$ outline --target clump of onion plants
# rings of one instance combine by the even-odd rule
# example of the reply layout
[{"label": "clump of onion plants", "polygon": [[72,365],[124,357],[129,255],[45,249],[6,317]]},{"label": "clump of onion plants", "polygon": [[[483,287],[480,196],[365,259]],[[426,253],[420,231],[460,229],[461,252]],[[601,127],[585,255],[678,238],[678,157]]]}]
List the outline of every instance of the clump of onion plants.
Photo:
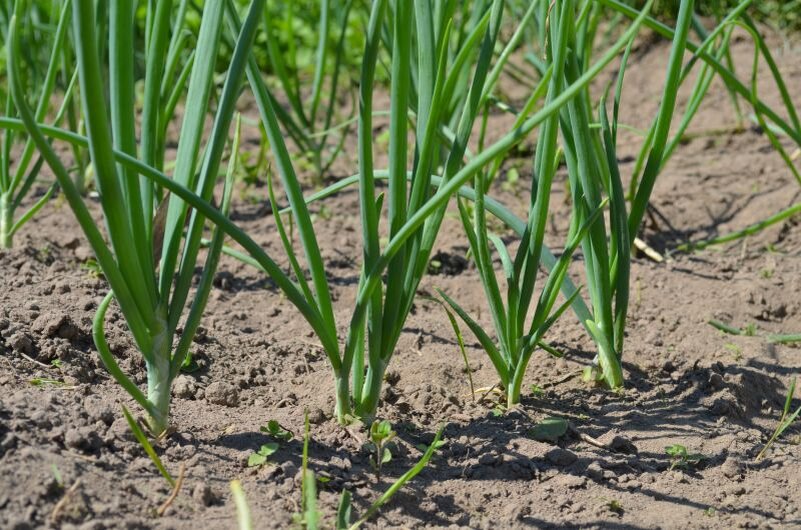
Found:
[{"label": "clump of onion plants", "polygon": [[[660,105],[653,128],[645,167],[628,213],[616,155],[617,114],[627,52],[619,73],[613,119],[608,119],[604,98],[598,110],[599,127],[594,127],[590,91],[586,88],[560,110],[560,128],[573,203],[573,229],[587,219],[607,196],[610,203],[609,220],[599,217],[592,223],[582,244],[585,272],[592,309],[592,318],[583,322],[596,344],[598,353],[595,377],[614,389],[623,385],[623,378],[621,362],[628,305],[631,247],[640,225],[662,162],[675,106],[682,68],[682,61],[693,12],[693,1],[682,2],[678,16],[677,25],[667,69],[667,75]],[[588,10],[585,4],[573,29],[568,32],[568,47],[574,52],[567,55],[564,71],[564,83],[572,83],[584,74],[587,49],[581,46],[583,16]]]},{"label": "clump of onion plants", "polygon": [[[474,333],[496,369],[509,406],[519,402],[522,383],[530,358],[538,347],[554,354],[559,354],[544,342],[545,333],[562,313],[578,299],[579,291],[565,283],[567,269],[576,248],[587,241],[586,235],[603,220],[601,213],[608,200],[581,191],[574,192],[574,208],[568,241],[559,259],[548,263],[550,274],[535,303],[535,290],[538,270],[543,264],[544,236],[547,223],[552,182],[562,157],[575,156],[575,150],[563,153],[559,146],[560,120],[564,137],[564,115],[588,90],[585,85],[579,90],[579,96],[561,101],[558,111],[546,117],[539,127],[534,164],[534,180],[527,219],[520,224],[521,241],[514,257],[500,238],[489,232],[486,221],[485,191],[491,171],[481,171],[476,174],[473,184],[474,204],[472,220],[465,205],[460,201],[460,214],[487,299],[497,339],[493,339],[459,304],[444,293],[439,293]],[[572,0],[551,6],[546,42],[545,74],[534,94],[545,95],[545,108],[554,108],[567,87],[578,84],[583,76],[569,76],[568,71],[575,60],[576,5]],[[619,52],[635,35],[642,21],[641,17],[607,53],[606,58]],[[503,294],[496,278],[492,256],[493,247],[500,258],[507,290]],[[558,294],[563,285],[567,293],[566,300],[554,310]],[[625,205],[622,195],[613,197],[622,201],[611,206],[612,214]],[[595,328],[592,317],[586,319],[587,326]],[[578,17],[579,24],[587,13],[585,8]],[[614,189],[622,190],[618,177]],[[590,157],[595,153],[587,149],[583,154]],[[591,68],[596,74],[601,71],[597,68]],[[585,305],[582,313],[589,315]]]},{"label": "clump of onion plants", "polygon": [[[576,233],[605,201],[609,202],[610,216],[595,218],[582,245],[591,310],[581,297],[574,296],[575,290],[568,278],[562,280],[562,292],[572,300],[573,310],[596,343],[599,353],[588,375],[614,388],[623,384],[621,361],[626,318],[631,247],[640,228],[657,175],[675,151],[708,90],[714,74],[718,74],[733,97],[744,97],[753,106],[756,118],[765,129],[772,127],[796,141],[800,138],[795,111],[785,86],[766,47],[744,12],[752,0],[744,0],[724,18],[713,31],[698,30],[705,40],[699,45],[688,41],[690,26],[699,28],[697,20],[693,20],[693,3],[683,1],[674,30],[647,16],[648,8],[638,11],[615,0],[574,4],[575,16],[567,35],[570,40],[563,84],[572,87],[590,71],[591,56],[601,5],[646,26],[673,40],[667,78],[660,107],[646,136],[629,185],[629,208],[626,203],[615,153],[619,99],[629,51],[625,52],[619,73],[612,119],[608,118],[604,96],[595,119],[589,89],[582,87],[579,96],[560,109],[560,130],[574,208],[570,234]],[[734,24],[739,17],[756,42],[755,56],[760,53],[768,63],[790,120],[784,119],[757,97],[753,75],[750,91],[724,64]],[[694,65],[701,62],[702,66],[674,136],[669,138],[678,87],[685,82]],[[536,10],[537,36],[543,49],[549,43],[547,29],[566,3]],[[527,225],[487,196],[483,207],[500,218],[523,237]],[[719,239],[725,241],[751,233],[791,215],[799,206],[793,206],[742,231]],[[493,316],[499,341],[508,330],[503,305],[497,300],[490,305],[500,309],[499,317]],[[553,63],[536,58],[534,62],[543,79],[554,74]],[[518,116],[515,126],[521,127],[538,95],[536,89]],[[559,264],[543,244],[541,258],[543,266],[552,270]],[[486,191],[501,162],[499,157],[483,181]],[[788,158],[772,131],[768,137],[786,162]],[[682,67],[684,49],[693,52],[691,59]],[[469,233],[483,231],[476,220]],[[475,199],[480,194],[474,189],[464,194]],[[542,169],[535,162],[535,174],[542,174]],[[519,302],[510,295],[508,303],[514,305]],[[516,267],[507,279],[521,272]],[[493,346],[501,354],[503,344]],[[485,286],[491,298],[492,287]]]},{"label": "clump of onion plants", "polygon": [[[353,182],[358,182],[363,235],[363,265],[357,300],[344,346],[340,344],[326,273],[306,202],[280,130],[272,100],[252,59],[248,73],[267,135],[275,155],[277,169],[303,251],[311,282],[306,281],[306,273],[288,238],[280,215],[274,216],[295,280],[278,270],[267,271],[314,329],[331,363],[335,376],[337,418],[344,423],[354,416],[371,420],[377,409],[383,378],[423,275],[453,189],[435,191],[437,185],[450,182],[463,167],[466,148],[481,102],[503,12],[503,1],[485,2],[478,20],[465,35],[460,52],[449,60],[449,50],[455,22],[452,10],[436,10],[426,1],[394,3],[381,0],[373,3],[368,24],[359,98],[359,174]],[[373,99],[379,55],[384,37],[382,28],[391,36],[385,44],[390,57],[391,105],[390,114],[389,169],[377,170],[373,164]],[[467,93],[453,137],[441,133],[445,123],[442,110],[449,106],[455,94]],[[407,166],[410,111],[416,115],[414,135],[414,161],[411,171]],[[382,250],[379,220],[386,213],[389,229],[389,242]],[[387,193],[377,193],[376,182],[380,177],[388,181]],[[278,212],[272,182],[268,188],[274,211]],[[439,170],[443,173],[435,180],[432,175]]]},{"label": "clump of onion plants", "polygon": [[[464,77],[448,74],[462,71],[456,64],[449,68],[443,43],[447,41],[454,19],[433,17],[438,12],[425,2],[390,4],[379,0],[372,5],[361,79],[359,127],[360,174],[304,199],[267,93],[253,61],[248,73],[275,156],[278,170],[311,278],[309,283],[284,230],[280,215],[274,216],[296,280],[274,267],[267,272],[308,321],[321,342],[335,374],[337,418],[344,423],[353,415],[371,420],[378,405],[382,380],[413,300],[450,198],[457,192],[470,196],[470,190],[461,189],[466,182],[522,141],[526,135],[560,111],[568,101],[577,96],[629,42],[644,17],[638,19],[619,42],[577,80],[561,87],[561,91],[541,109],[524,118],[505,136],[472,156],[466,155],[466,145],[481,105],[487,98],[487,78],[504,4],[494,1],[468,36],[455,61],[460,64],[476,54],[470,85],[455,133],[449,140],[436,132],[444,130],[440,118],[445,101]],[[355,306],[343,348],[339,343],[329,288],[306,202],[325,196],[350,184],[359,184],[364,259]],[[373,167],[372,120],[372,100],[381,24],[386,16],[392,29],[391,70],[390,168],[378,171]],[[417,83],[415,144],[415,158],[410,172],[407,166],[408,147],[407,142],[410,83]],[[381,248],[377,221],[386,207],[389,230],[389,242]],[[388,180],[387,194],[376,194],[376,179]],[[413,50],[417,51],[417,76],[409,76]],[[514,223],[495,203],[487,208]],[[575,290],[566,279],[561,287],[572,294]]]},{"label": "clump of onion plants", "polygon": [[[363,238],[363,267],[358,289],[359,295],[344,346],[340,344],[326,273],[306,202],[280,130],[273,103],[252,60],[248,74],[272,149],[312,282],[305,281],[306,274],[286,234],[280,215],[274,215],[296,281],[282,275],[279,284],[314,329],[333,367],[336,387],[336,412],[340,423],[353,416],[371,419],[377,408],[383,379],[423,275],[450,196],[433,192],[432,173],[442,167],[446,183],[463,166],[463,158],[487,77],[504,5],[499,0],[487,4],[467,37],[459,54],[449,63],[447,55],[454,23],[452,13],[436,11],[427,1],[392,3],[380,0],[373,3],[367,31],[359,98],[359,191]],[[390,31],[390,89],[391,95],[389,156],[390,168],[379,172],[373,166],[373,91],[382,37],[381,28],[386,24]],[[439,132],[443,124],[441,111],[466,84],[470,87],[452,142],[444,141]],[[410,172],[407,166],[410,109],[416,111],[414,162]],[[386,211],[390,242],[383,250],[380,245],[379,219]],[[386,194],[376,192],[376,175],[385,175],[389,183]],[[473,60],[472,78],[460,76],[463,64]],[[277,212],[273,190],[270,184],[270,197]]]},{"label": "clump of onion plants", "polygon": [[[681,2],[675,30],[647,16],[648,9],[637,10],[617,0],[578,3],[574,26],[568,34],[570,40],[564,84],[573,85],[588,74],[602,7],[611,10],[620,21],[625,16],[672,40],[666,81],[659,109],[648,131],[630,180],[628,196],[624,195],[615,153],[621,90],[629,49],[624,55],[618,78],[612,118],[608,118],[604,96],[595,118],[589,89],[582,87],[580,96],[561,109],[560,130],[574,208],[571,229],[572,233],[597,211],[599,204],[609,200],[610,216],[596,219],[582,244],[591,309],[580,296],[573,299],[573,310],[596,343],[599,353],[588,375],[612,387],[619,387],[623,381],[621,362],[627,307],[631,247],[640,229],[657,176],[675,151],[707,92],[715,73],[720,77],[738,109],[737,98],[743,98],[753,107],[756,121],[768,132],[768,138],[785,161],[789,163],[789,157],[775,137],[778,132],[798,143],[801,139],[798,118],[786,87],[767,48],[745,12],[752,0],[742,0],[709,34],[693,16],[693,2]],[[758,98],[754,74],[749,88],[738,79],[726,62],[734,23],[745,26],[756,42],[755,55],[763,55],[782,97],[788,120]],[[703,63],[673,138],[669,138],[679,86],[685,82],[694,65]],[[539,8],[535,16],[540,47],[545,48],[548,24],[565,4]],[[796,212],[799,205],[793,205],[772,217],[738,232],[707,243],[723,242],[755,232]],[[522,235],[525,224],[487,197],[486,207]],[[553,74],[549,62],[531,58],[542,77]],[[549,270],[558,264],[543,246],[542,262]],[[692,26],[704,40],[699,44],[691,43],[687,37]],[[570,298],[574,290],[568,278],[562,282],[562,292]],[[501,161],[497,159],[485,182],[490,182]],[[684,51],[693,52],[690,60],[682,67]],[[515,124],[524,124],[528,103]],[[791,171],[798,176],[790,161]]]},{"label": "clump of onion plants", "polygon": [[[648,2],[623,35],[600,59],[593,63],[587,41],[593,30],[589,22],[594,3],[555,2],[547,12],[545,47],[549,52],[541,66],[544,81],[552,83],[545,108],[559,113],[550,129],[548,119],[543,121],[534,162],[535,178],[528,221],[515,223],[523,241],[513,261],[503,243],[492,241],[502,260],[507,283],[507,301],[504,307],[492,270],[483,215],[479,211],[473,224],[462,214],[490,304],[499,344],[495,345],[481,329],[461,312],[468,325],[481,339],[501,378],[510,404],[519,400],[519,386],[531,352],[537,345],[549,349],[541,340],[544,333],[566,306],[562,306],[550,316],[558,284],[599,350],[593,370],[596,379],[613,388],[623,385],[621,358],[629,292],[630,248],[638,230],[657,175],[662,166],[663,154],[675,105],[684,51],[692,13],[692,2],[682,3],[669,64],[665,90],[647,149],[647,162],[629,215],[617,164],[616,141],[618,99],[612,122],[606,116],[605,99],[600,104],[598,121],[593,120],[589,85],[586,80],[594,78],[618,54],[632,42],[652,3]],[[542,243],[548,208],[547,198],[555,167],[563,158],[566,163],[573,209],[566,248],[559,260],[554,260]],[[585,276],[590,297],[590,307],[580,298],[562,270],[579,241],[584,255]],[[536,269],[540,263],[552,271],[528,323],[527,318],[532,299]],[[476,200],[481,202],[487,179],[474,183]],[[627,52],[620,70],[617,89],[619,96]],[[597,213],[609,202],[609,219]],[[519,117],[518,124],[530,123],[541,111],[530,118]],[[557,134],[562,155],[555,159]]]},{"label": "clump of onion plants", "polygon": [[[609,220],[599,219],[593,224],[582,247],[585,258],[585,270],[594,317],[583,321],[599,349],[593,377],[614,388],[621,386],[623,381],[621,363],[629,295],[628,291],[631,247],[641,227],[657,177],[676,148],[708,90],[713,71],[721,77],[730,94],[742,97],[752,106],[758,122],[764,129],[770,129],[768,123],[797,142],[801,138],[798,119],[787,90],[764,43],[745,12],[751,0],[745,0],[729,13],[712,32],[698,31],[705,38],[700,45],[689,42],[689,31],[698,22],[693,20],[694,1],[680,3],[674,30],[649,18],[645,18],[645,25],[672,39],[665,83],[659,107],[646,136],[629,185],[630,206],[626,206],[616,155],[616,143],[621,92],[628,53],[624,57],[619,73],[611,121],[607,113],[605,96],[598,107],[596,126],[591,126],[593,113],[589,91],[569,103],[561,113],[561,128],[571,190],[577,222],[581,222],[606,195],[610,202]],[[789,120],[785,120],[757,97],[755,73],[749,90],[724,64],[732,28],[738,19],[755,39],[755,65],[760,54],[764,57],[782,96]],[[703,64],[675,134],[671,140],[671,124],[677,111],[677,91],[699,60]],[[565,70],[567,83],[582,76],[587,59],[582,53],[582,23],[579,15],[574,47],[577,51]],[[643,15],[615,0],[601,0],[601,4],[630,17]],[[772,131],[767,136],[787,163],[789,158]],[[689,62],[683,65],[685,51],[694,53]],[[773,217],[780,219],[784,212]]]},{"label": "clump of onion plants", "polygon": [[[220,211],[209,206],[226,147],[236,101],[242,85],[246,66],[265,0],[253,0],[241,31],[217,102],[213,125],[205,147],[201,149],[205,120],[215,88],[214,78],[224,19],[224,2],[204,3],[197,45],[191,64],[181,77],[188,80],[185,108],[172,178],[167,180],[157,169],[160,164],[158,146],[163,139],[165,112],[174,108],[172,85],[164,92],[161,81],[177,60],[170,53],[171,0],[158,0],[147,25],[145,57],[145,94],[141,125],[137,140],[135,93],[135,69],[134,22],[136,3],[131,0],[110,3],[108,13],[108,70],[101,65],[96,28],[98,24],[94,2],[72,2],[72,25],[87,139],[106,230],[102,233],[60,159],[45,138],[44,131],[80,145],[82,139],[41,126],[29,107],[20,77],[20,48],[17,22],[26,2],[19,2],[10,26],[8,54],[10,89],[22,122],[53,173],[93,250],[111,290],[100,305],[94,323],[94,337],[100,356],[112,376],[147,413],[149,430],[161,435],[168,427],[171,384],[184,361],[206,303],[222,245],[223,230],[215,230],[212,247],[205,260],[199,286],[190,299],[190,293],[206,217],[213,216],[220,225],[230,197],[230,177]],[[106,344],[103,319],[112,300],[116,300],[147,368],[147,389],[145,393],[123,373]],[[187,301],[191,301],[188,315],[181,321]],[[163,186],[174,192],[163,196]],[[185,200],[194,200],[192,211]]]}]

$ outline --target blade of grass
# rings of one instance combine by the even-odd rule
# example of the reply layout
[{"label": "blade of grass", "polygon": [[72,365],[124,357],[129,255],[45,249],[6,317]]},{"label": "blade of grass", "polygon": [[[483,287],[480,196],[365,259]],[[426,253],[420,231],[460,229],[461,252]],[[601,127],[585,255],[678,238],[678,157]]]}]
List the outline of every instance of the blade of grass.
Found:
[{"label": "blade of grass", "polygon": [[171,488],[175,487],[175,481],[171,476],[164,466],[161,460],[137,422],[130,413],[127,408],[123,405],[122,410],[125,418],[131,430],[136,438],[158,470],[168,483]]}]

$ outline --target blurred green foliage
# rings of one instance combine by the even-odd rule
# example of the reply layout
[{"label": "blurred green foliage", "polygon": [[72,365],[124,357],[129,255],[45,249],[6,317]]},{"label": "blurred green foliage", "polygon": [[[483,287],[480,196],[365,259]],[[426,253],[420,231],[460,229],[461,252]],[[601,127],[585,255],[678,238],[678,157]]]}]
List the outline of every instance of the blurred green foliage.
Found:
[{"label": "blurred green foliage", "polygon": [[[273,0],[268,2],[265,19],[270,26],[289,64],[302,80],[314,75],[314,56],[319,32],[320,0]],[[31,22],[22,24],[23,31],[22,40],[30,84],[35,85],[40,74],[36,65],[46,64],[50,50],[49,43],[52,37],[62,0],[30,0],[26,13]],[[801,0],[756,0],[748,11],[754,18],[785,33],[801,32]],[[369,0],[356,0],[347,23],[343,64],[343,71],[353,78],[358,76],[364,44],[364,30],[369,8]],[[1,0],[0,5],[0,98],[5,99],[5,51],[6,33],[13,6],[13,0]],[[696,3],[699,14],[719,18],[739,3],[739,0],[700,0]],[[263,31],[258,35],[254,50],[258,63],[267,76],[273,74],[268,61],[266,35]],[[657,0],[654,10],[655,16],[668,22],[674,18],[681,0]],[[194,33],[198,31],[203,0],[190,0],[187,12],[187,28]],[[140,0],[137,13],[137,37],[143,38],[148,0]],[[341,28],[335,18],[329,36],[330,51],[335,50]],[[232,50],[224,45],[219,65],[220,72],[227,68]],[[249,0],[235,0],[243,15],[249,4]],[[646,0],[623,0],[629,4],[640,8]],[[346,0],[334,0],[332,8],[335,12]],[[379,81],[385,81],[386,73],[379,69]],[[98,8],[106,10],[102,4],[98,2]],[[333,68],[329,61],[327,69]]]},{"label": "blurred green foliage", "polygon": [[[37,0],[32,2],[26,13],[30,23],[22,24],[20,29],[25,71],[28,77],[27,82],[30,86],[35,86],[43,80],[50,53],[50,43],[56,30],[61,2],[56,0]],[[1,0],[0,5],[0,97],[4,103],[7,95],[6,58],[6,50],[7,34],[11,17],[14,7],[14,2],[10,0]]]},{"label": "blurred green foliage", "polygon": [[[748,11],[755,19],[783,32],[796,32],[801,31],[801,0],[755,0]],[[742,2],[739,0],[697,0],[696,5],[696,11],[701,15],[714,17],[718,19],[722,18],[732,9]],[[657,0],[653,10],[658,18],[670,20],[675,18],[681,0]],[[639,7],[645,4],[645,0],[625,0],[627,4]]]}]

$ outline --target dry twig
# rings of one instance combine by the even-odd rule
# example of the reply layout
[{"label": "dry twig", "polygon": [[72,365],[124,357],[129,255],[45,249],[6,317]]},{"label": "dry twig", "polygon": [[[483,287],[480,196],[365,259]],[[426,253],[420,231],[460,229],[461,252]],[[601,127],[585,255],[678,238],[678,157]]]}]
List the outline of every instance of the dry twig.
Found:
[{"label": "dry twig", "polygon": [[163,516],[171,505],[177,496],[182,486],[185,474],[186,467],[185,463],[182,463],[179,472],[179,474],[174,487],[170,495],[162,505],[157,509],[157,513],[159,516]]}]

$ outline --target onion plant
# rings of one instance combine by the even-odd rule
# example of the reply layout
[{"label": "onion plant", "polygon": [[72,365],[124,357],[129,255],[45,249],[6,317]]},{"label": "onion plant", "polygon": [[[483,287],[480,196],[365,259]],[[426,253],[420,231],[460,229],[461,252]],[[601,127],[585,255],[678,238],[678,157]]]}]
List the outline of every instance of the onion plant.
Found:
[{"label": "onion plant", "polygon": [[[641,206],[647,202],[658,170],[674,107],[681,59],[692,10],[692,3],[683,3],[679,20],[682,31],[678,33],[669,63],[667,85],[654,131],[655,142],[649,143],[649,163],[630,218],[628,214],[615,150],[619,99],[615,101],[613,121],[608,120],[604,99],[599,108],[600,127],[593,126],[589,88],[585,87],[559,109],[559,117],[543,123],[536,149],[531,207],[517,254],[512,258],[503,242],[487,233],[483,211],[487,177],[477,177],[474,183],[476,206],[472,223],[462,208],[462,217],[489,304],[498,344],[449,297],[444,298],[473,331],[493,362],[510,405],[518,402],[522,378],[531,354],[538,345],[550,349],[540,342],[544,333],[558,315],[571,303],[598,347],[597,377],[611,387],[623,385],[621,358],[628,300],[629,267],[631,243],[642,216]],[[593,2],[561,2],[550,7],[542,46],[548,51],[542,66],[548,84],[548,101],[584,76],[591,60],[588,56]],[[554,171],[563,155],[566,163],[572,198],[573,212],[567,246],[558,263],[550,265],[551,273],[530,318],[529,313],[537,270],[542,254],[542,241],[548,210],[548,198]],[[586,275],[592,310],[582,303],[575,291],[569,294],[566,303],[550,316],[559,285],[564,283],[564,271],[576,246],[580,241],[583,250]],[[490,240],[499,253],[507,285],[506,302],[502,299],[490,258]],[[608,200],[610,207],[608,224],[598,212]],[[628,50],[620,70],[617,89],[619,97]],[[561,136],[562,153],[557,159],[557,135]],[[649,4],[638,15],[640,20],[648,13]]]},{"label": "onion plant", "polygon": [[[628,52],[624,57],[619,74],[613,116],[610,122],[603,99],[598,111],[599,126],[592,126],[591,98],[588,90],[561,110],[561,131],[574,207],[584,211],[573,219],[573,230],[607,196],[611,202],[608,227],[602,218],[595,222],[582,246],[585,257],[585,268],[592,306],[592,319],[582,318],[582,304],[574,304],[574,308],[598,347],[595,376],[611,387],[622,385],[621,359],[628,302],[630,248],[640,228],[657,176],[675,150],[707,91],[712,78],[710,72],[718,73],[731,93],[744,97],[753,107],[758,120],[773,126],[797,142],[800,138],[797,117],[787,90],[763,41],[756,35],[757,47],[771,69],[789,117],[787,121],[758,98],[755,90],[746,88],[722,62],[727,55],[732,22],[741,16],[747,27],[753,24],[744,13],[751,0],[743,0],[699,46],[688,41],[688,35],[693,22],[693,1],[681,2],[675,30],[661,24],[649,17],[644,18],[645,24],[673,41],[667,68],[667,75],[659,109],[648,132],[630,182],[630,207],[627,211],[615,155],[619,101]],[[570,83],[581,76],[589,62],[591,25],[588,21],[593,9],[586,1],[580,9],[570,46],[576,53],[568,59],[565,82]],[[674,138],[669,138],[678,89],[698,60],[704,63]],[[625,16],[641,18],[644,14],[615,0],[598,0],[601,4]],[[685,50],[693,52],[692,60],[682,69],[682,61]],[[792,208],[773,217],[781,219]],[[786,162],[786,153],[780,150]]]},{"label": "onion plant", "polygon": [[[39,156],[34,163],[35,146],[31,138],[17,135],[15,131],[6,130],[2,140],[0,150],[0,248],[12,248],[14,234],[45,205],[52,195],[54,187],[50,186],[47,192],[33,203],[18,219],[15,215],[17,210],[28,195],[40,172],[44,160]],[[38,101],[35,110],[35,116],[38,121],[44,120],[50,108],[51,99],[61,67],[60,52],[65,43],[70,21],[69,1],[64,3],[58,18],[58,23],[53,40],[53,50],[49,58],[47,69],[40,84],[34,79],[30,79],[24,86],[32,87],[39,84]],[[60,122],[72,96],[74,79],[66,92],[55,120],[56,125]],[[24,139],[24,147],[16,162],[15,167],[12,171],[12,148],[18,136]],[[14,113],[10,92],[6,95],[5,114],[9,116]]]},{"label": "onion plant", "polygon": [[[496,369],[509,406],[518,403],[524,376],[531,357],[538,345],[555,354],[543,341],[544,334],[580,293],[578,289],[553,312],[554,306],[574,251],[600,215],[602,205],[598,204],[594,213],[586,217],[581,227],[576,223],[557,265],[553,267],[536,303],[532,309],[537,274],[540,267],[545,230],[548,219],[551,186],[562,154],[558,148],[559,116],[555,114],[543,122],[539,129],[534,166],[535,183],[532,187],[528,218],[517,253],[513,257],[505,244],[498,236],[490,234],[486,223],[485,192],[488,172],[478,172],[474,178],[475,202],[472,221],[464,203],[459,202],[461,218],[470,244],[470,248],[486,295],[497,338],[497,342],[456,302],[440,290],[440,295],[469,327],[479,341]],[[546,60],[550,66],[545,105],[552,103],[560,93],[568,53],[569,36],[574,24],[574,3],[569,0],[552,8]],[[492,259],[490,242],[500,257],[507,286],[505,300],[497,281]],[[589,209],[584,205],[574,210],[576,217]],[[581,204],[585,197],[576,197]]]},{"label": "onion plant", "polygon": [[[644,23],[673,40],[667,67],[666,80],[658,111],[648,131],[630,181],[629,192],[630,206],[627,210],[616,160],[617,117],[628,52],[624,57],[618,78],[612,120],[608,117],[604,97],[598,109],[599,127],[593,129],[589,90],[562,110],[561,127],[574,208],[586,208],[577,200],[583,197],[591,207],[608,195],[611,207],[608,228],[602,219],[596,221],[582,247],[585,257],[585,269],[593,311],[593,319],[585,323],[598,348],[596,377],[613,388],[622,384],[621,359],[627,310],[631,246],[639,231],[658,175],[674,152],[708,90],[713,71],[720,75],[730,92],[741,96],[753,106],[757,119],[767,129],[767,120],[796,141],[800,139],[797,116],[786,88],[764,43],[757,33],[755,56],[762,54],[770,67],[789,117],[787,122],[757,97],[754,76],[748,90],[723,63],[727,55],[732,26],[738,18],[754,36],[753,23],[744,12],[752,1],[744,0],[710,33],[699,32],[706,37],[700,45],[690,43],[687,37],[694,22],[692,1],[681,2],[674,31],[648,17]],[[699,59],[703,64],[674,137],[670,139],[670,128],[676,108],[677,91]],[[579,55],[565,70],[567,83],[580,76],[586,60]],[[639,16],[643,15],[615,0],[599,0],[602,4],[624,15]],[[771,133],[769,137],[787,163],[789,158]],[[693,51],[693,56],[684,68],[682,63],[685,50]],[[582,31],[576,31],[576,50],[589,49],[580,45]],[[585,210],[583,217],[593,210]]]},{"label": "onion plant", "polygon": [[[768,47],[753,21],[744,11],[750,1],[744,1],[722,21],[717,31],[725,27],[729,36],[736,25],[744,29],[751,37],[754,43],[754,49],[748,103],[753,107],[755,120],[762,130],[774,149],[780,156],[797,182],[801,183],[801,174],[792,157],[781,143],[779,135],[790,136],[801,149],[801,123],[789,90],[777,67]],[[768,67],[781,97],[788,120],[787,127],[791,127],[794,135],[768,122],[765,115],[761,110],[757,86],[760,59],[764,60]],[[796,214],[801,208],[801,203],[795,203],[784,209],[743,229],[705,241],[679,245],[678,250],[701,249],[713,245],[732,241],[760,231],[767,227],[789,218]],[[703,49],[715,32],[713,32],[698,49]],[[674,143],[679,139],[675,138]]]},{"label": "onion plant", "polygon": [[[88,208],[61,161],[44,137],[43,129],[29,107],[20,77],[17,18],[24,8],[24,2],[18,2],[11,26],[8,52],[10,89],[22,122],[57,179],[65,197],[91,245],[111,290],[98,309],[93,331],[96,346],[108,371],[148,414],[148,426],[154,434],[162,434],[168,426],[171,383],[178,374],[198,325],[206,302],[222,244],[222,231],[217,229],[186,319],[182,320],[199,257],[200,239],[208,213],[226,218],[214,209],[201,207],[211,201],[217,174],[221,165],[236,102],[244,77],[244,73],[265,0],[253,0],[238,38],[205,149],[201,149],[205,119],[209,106],[224,17],[223,2],[207,2],[204,6],[197,47],[189,76],[184,115],[171,182],[155,181],[137,176],[157,172],[153,147],[161,130],[157,121],[146,117],[161,118],[165,105],[160,83],[168,62],[169,17],[155,17],[148,26],[145,82],[158,88],[149,92],[146,87],[142,124],[137,143],[134,84],[134,18],[136,3],[131,0],[115,0],[108,5],[108,71],[101,67],[96,30],[98,23],[94,2],[73,1],[72,20],[84,120],[108,242],[94,222]],[[147,393],[143,392],[121,371],[104,338],[104,317],[112,299],[116,299],[136,346],[144,357],[147,370]],[[158,0],[154,13],[170,14],[171,0]],[[157,184],[182,193],[165,196],[159,203]],[[194,191],[195,211],[188,210],[186,189]],[[230,179],[221,205],[224,213],[230,196]],[[139,169],[129,161],[141,158]],[[127,164],[118,163],[122,154],[129,160]]]},{"label": "onion plant", "polygon": [[[686,40],[685,49],[693,55],[691,62],[701,61],[710,67],[719,77],[726,87],[752,106],[755,114],[760,116],[771,129],[787,137],[801,148],[801,121],[786,85],[780,74],[765,42],[756,31],[756,44],[768,66],[779,91],[786,118],[754,93],[753,89],[739,79],[734,71],[709,50],[714,35],[710,34],[701,44]],[[723,19],[715,34],[724,29],[740,16],[744,24],[753,29],[755,24],[748,16],[744,16],[744,9],[750,6],[751,2],[744,0]],[[596,0],[606,7],[629,18],[638,17],[638,11],[618,0]],[[648,16],[643,24],[663,37],[675,40],[676,30]]]},{"label": "onion plant", "polygon": [[[482,9],[481,20],[466,39],[460,54],[449,65],[446,52],[454,22],[452,14],[444,13],[436,20],[432,3],[423,0],[393,4],[380,0],[372,4],[361,76],[359,119],[360,207],[363,233],[364,265],[358,291],[363,292],[372,284],[364,303],[356,308],[344,349],[340,346],[328,282],[308,209],[294,168],[280,131],[272,101],[252,60],[249,76],[268,137],[275,154],[276,164],[304,252],[312,283],[307,283],[300,261],[288,239],[280,215],[274,217],[302,297],[299,307],[317,334],[333,368],[336,385],[336,409],[339,420],[345,423],[351,415],[371,419],[377,408],[384,375],[411,307],[417,287],[427,268],[428,260],[447,205],[445,199],[432,203],[431,173],[441,164],[438,158],[445,145],[438,131],[441,126],[441,110],[449,104],[458,84],[470,81],[468,102],[464,107],[453,143],[447,147],[447,159],[442,160],[446,179],[453,176],[461,166],[486,79],[502,14],[503,2],[496,0]],[[386,19],[391,29],[391,96],[388,189],[386,195],[376,193],[373,153],[372,104],[382,25]],[[381,256],[379,224],[385,201],[390,240],[405,229],[409,230],[394,256]],[[412,82],[418,95],[414,161],[410,180],[407,165],[409,150],[407,142]],[[449,71],[459,73],[461,64],[470,59],[475,61],[471,81]],[[427,207],[424,221],[410,229],[407,221]],[[417,77],[412,76],[413,50],[417,50]],[[387,276],[386,285],[377,285],[385,268]],[[277,212],[274,194],[270,187],[270,197]]]},{"label": "onion plant", "polygon": [[[51,54],[51,45],[63,12],[64,0],[53,0],[45,2],[33,2],[22,15],[26,22],[23,33],[20,37],[23,43],[23,55],[21,59],[25,65],[26,72],[33,81],[32,86],[38,86],[46,77],[46,70]],[[0,60],[0,69],[5,70],[5,47],[8,41],[8,30],[10,26],[10,20],[14,12],[14,2],[0,2],[0,46],[3,50],[3,56]],[[7,86],[4,82],[0,92],[4,102],[7,95]]]},{"label": "onion plant", "polygon": [[[605,194],[610,199],[610,219],[599,218],[593,222],[582,245],[585,272],[593,316],[584,322],[598,349],[596,378],[613,388],[623,385],[621,361],[628,305],[631,246],[638,231],[657,176],[661,168],[680,81],[682,61],[693,12],[693,1],[681,2],[671,53],[667,67],[667,75],[651,141],[646,147],[649,151],[646,165],[628,213],[616,153],[617,114],[620,103],[620,94],[628,53],[624,57],[619,76],[612,120],[607,117],[605,98],[601,102],[598,112],[601,128],[593,128],[591,97],[588,89],[568,103],[560,112],[560,127],[574,210],[573,229],[590,216],[592,211],[600,205]],[[583,56],[587,48],[581,45],[580,31],[568,30],[568,47],[575,51],[567,56],[564,71],[564,83],[569,84],[580,78],[587,63]],[[580,29],[589,10],[586,2],[576,18],[571,11],[569,18]],[[560,6],[550,14],[559,13]]]}]

